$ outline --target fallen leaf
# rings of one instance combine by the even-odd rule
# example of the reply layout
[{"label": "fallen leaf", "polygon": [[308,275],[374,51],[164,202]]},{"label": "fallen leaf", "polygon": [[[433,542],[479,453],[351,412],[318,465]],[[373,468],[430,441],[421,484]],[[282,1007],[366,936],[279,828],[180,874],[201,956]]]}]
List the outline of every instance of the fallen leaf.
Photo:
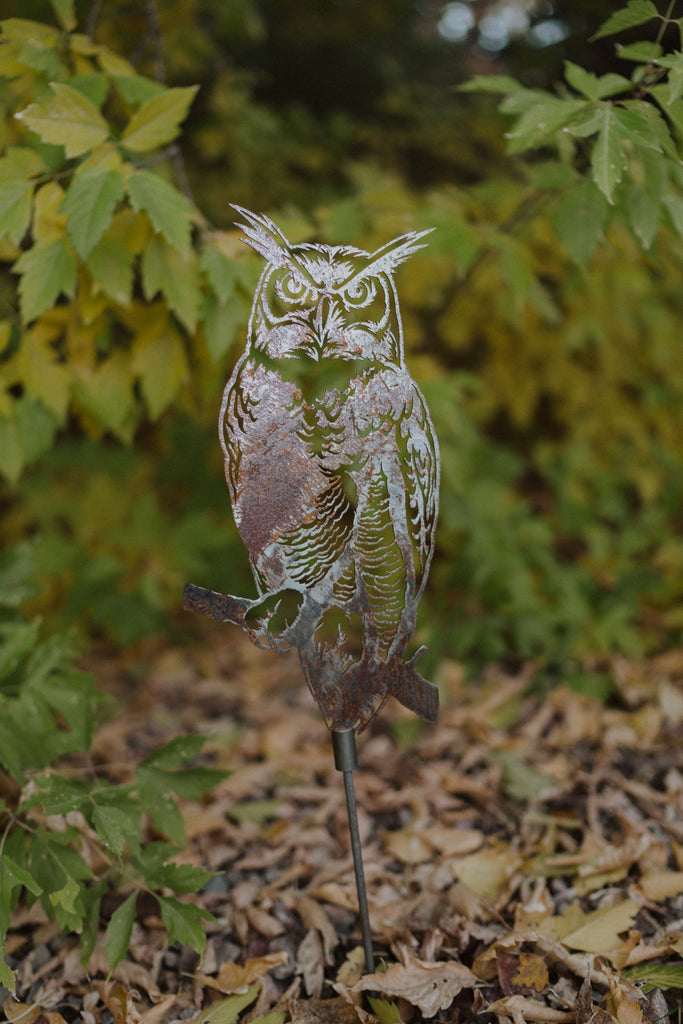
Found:
[{"label": "fallen leaf", "polygon": [[414,828],[407,828],[399,831],[385,833],[384,842],[387,849],[395,858],[405,864],[418,864],[430,861],[433,857],[432,847],[421,837],[421,831]]},{"label": "fallen leaf", "polygon": [[243,966],[230,961],[225,962],[220,968],[216,978],[198,972],[195,977],[203,984],[227,995],[240,992],[264,976],[272,968],[284,963],[287,959],[287,954],[284,950],[267,954],[261,957],[248,959]]},{"label": "fallen leaf", "polygon": [[298,948],[296,962],[298,972],[302,974],[307,995],[317,998],[321,993],[324,977],[324,953],[319,933],[314,929],[310,929],[304,937]]},{"label": "fallen leaf", "polygon": [[325,961],[328,964],[332,963],[332,952],[339,943],[339,937],[336,930],[322,906],[306,894],[302,894],[297,901],[296,908],[306,929],[315,929],[320,935],[323,945]]},{"label": "fallen leaf", "polygon": [[499,949],[497,954],[498,976],[504,995],[518,994],[523,995],[540,995],[547,989],[549,982],[548,970],[542,957],[535,953],[510,951],[503,949]]},{"label": "fallen leaf", "polygon": [[585,916],[582,925],[564,936],[563,943],[570,948],[586,952],[601,953],[609,953],[618,949],[623,944],[619,936],[630,929],[634,918],[640,909],[640,905],[633,900],[627,900],[607,909],[599,909]]},{"label": "fallen leaf", "polygon": [[683,893],[683,871],[650,871],[641,878],[639,886],[644,895],[653,902],[660,902]]},{"label": "fallen leaf", "polygon": [[549,1024],[564,1024],[564,1022],[574,1022],[575,1016],[574,1011],[561,1011],[520,995],[510,995],[486,1006],[487,1012],[506,1015],[522,1021],[541,1022],[549,1022]]},{"label": "fallen leaf", "polygon": [[33,1024],[43,1012],[42,1007],[38,1004],[31,1005],[17,1002],[10,996],[3,1005],[3,1009],[8,1021],[12,1022],[16,1021],[22,1024]]},{"label": "fallen leaf", "polygon": [[454,876],[478,895],[492,903],[496,901],[508,880],[519,867],[520,861],[512,849],[489,849],[482,850],[452,862],[452,868]]},{"label": "fallen leaf", "polygon": [[418,1007],[426,1017],[434,1016],[438,1011],[448,1008],[463,988],[477,985],[477,978],[469,969],[454,961],[431,963],[406,955],[403,964],[391,964],[384,973],[376,973],[365,976],[353,986],[353,991],[369,990],[404,999],[412,1005]]},{"label": "fallen leaf", "polygon": [[258,992],[258,987],[254,986],[244,993],[231,995],[223,999],[218,1000],[194,1017],[192,1024],[235,1024],[241,1012],[256,999]]}]

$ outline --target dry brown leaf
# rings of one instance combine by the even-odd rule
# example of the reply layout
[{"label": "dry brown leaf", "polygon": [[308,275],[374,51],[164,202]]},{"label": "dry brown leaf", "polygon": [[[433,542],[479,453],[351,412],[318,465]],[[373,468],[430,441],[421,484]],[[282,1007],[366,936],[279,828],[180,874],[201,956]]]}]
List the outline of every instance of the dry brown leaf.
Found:
[{"label": "dry brown leaf", "polygon": [[562,939],[563,943],[571,949],[587,952],[608,954],[619,949],[623,943],[619,936],[630,930],[633,920],[641,907],[633,900],[628,899],[606,909],[600,908],[584,916],[584,921],[579,927],[568,933]]},{"label": "dry brown leaf", "polygon": [[549,983],[548,970],[542,957],[532,952],[521,952],[499,949],[497,955],[498,976],[504,995],[518,994],[532,996],[539,995],[546,991]]},{"label": "dry brown leaf", "polygon": [[639,990],[620,974],[606,967],[609,985],[609,993],[612,1005],[611,1009],[619,1024],[645,1024],[640,1001],[642,994]]},{"label": "dry brown leaf", "polygon": [[304,937],[298,948],[296,960],[297,972],[303,976],[305,990],[310,997],[318,998],[322,990],[324,978],[324,956],[322,944],[318,931],[311,928]]},{"label": "dry brown leaf", "polygon": [[575,1020],[574,1011],[564,1011],[556,1009],[521,995],[510,995],[487,1005],[487,1012],[506,1015],[518,1020],[536,1022],[548,1022],[548,1024],[569,1024]]},{"label": "dry brown leaf", "polygon": [[418,1007],[427,1018],[433,1016],[440,1010],[448,1008],[463,988],[474,987],[477,983],[477,979],[473,973],[463,965],[454,961],[429,963],[406,954],[403,964],[391,964],[384,973],[376,973],[365,976],[353,986],[352,991],[369,990],[404,999],[412,1005]]},{"label": "dry brown leaf", "polygon": [[42,1007],[38,1004],[26,1004],[17,1002],[10,996],[3,1005],[3,1009],[8,1021],[12,1022],[16,1021],[22,1024],[32,1024],[43,1012]]},{"label": "dry brown leaf", "polygon": [[173,993],[163,998],[159,1003],[142,1013],[141,1018],[142,1024],[160,1024],[171,1008],[177,1001],[177,994]]},{"label": "dry brown leaf", "polygon": [[483,832],[478,829],[462,828],[448,828],[441,826],[433,826],[420,828],[420,836],[435,850],[446,857],[453,856],[462,856],[473,852],[482,846],[485,838]]},{"label": "dry brown leaf", "polygon": [[512,848],[502,849],[487,848],[453,861],[452,866],[454,877],[484,899],[494,904],[508,881],[519,867],[521,862],[519,857]]},{"label": "dry brown leaf", "polygon": [[267,954],[261,957],[247,959],[246,963],[242,965],[229,961],[222,964],[216,978],[200,973],[193,975],[203,984],[227,995],[240,992],[261,978],[273,968],[287,961],[287,954],[284,950]]},{"label": "dry brown leaf", "polygon": [[642,877],[639,884],[639,888],[648,899],[654,902],[660,902],[683,893],[683,871],[651,871]]},{"label": "dry brown leaf", "polygon": [[105,982],[98,987],[103,1001],[114,1017],[114,1024],[141,1024],[140,1014],[134,1002],[132,993],[124,988],[124,986],[118,983]]},{"label": "dry brown leaf", "polygon": [[306,894],[302,894],[297,901],[296,908],[306,929],[314,929],[318,931],[322,940],[326,964],[332,963],[332,953],[340,941],[337,932],[321,904]]},{"label": "dry brown leaf", "polygon": [[371,1020],[370,1016],[341,997],[335,999],[319,1000],[312,999],[308,1000],[293,999],[290,1004],[291,1024],[357,1024],[358,1021]]},{"label": "dry brown leaf", "polygon": [[398,831],[385,833],[384,838],[384,844],[390,854],[404,864],[412,865],[427,862],[433,859],[433,848],[421,837],[420,830],[410,827]]}]

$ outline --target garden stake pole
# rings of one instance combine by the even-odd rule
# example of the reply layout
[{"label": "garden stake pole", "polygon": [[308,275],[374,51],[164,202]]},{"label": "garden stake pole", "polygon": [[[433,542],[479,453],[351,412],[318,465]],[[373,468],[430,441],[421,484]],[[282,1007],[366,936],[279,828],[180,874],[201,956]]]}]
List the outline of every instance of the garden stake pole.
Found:
[{"label": "garden stake pole", "polygon": [[353,778],[353,771],[358,765],[355,737],[355,731],[351,729],[332,732],[335,768],[343,774],[349,830],[350,834],[360,918],[366,971],[370,973],[374,973],[374,957],[362,855],[362,849],[358,821]]}]

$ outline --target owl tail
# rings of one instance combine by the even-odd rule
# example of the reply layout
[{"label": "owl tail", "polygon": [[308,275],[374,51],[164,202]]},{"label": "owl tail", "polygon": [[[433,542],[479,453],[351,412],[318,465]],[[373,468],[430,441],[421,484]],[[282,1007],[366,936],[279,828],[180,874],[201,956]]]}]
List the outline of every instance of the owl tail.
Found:
[{"label": "owl tail", "polygon": [[329,663],[322,662],[311,649],[299,651],[306,681],[331,731],[364,730],[384,704],[388,696],[394,696],[400,703],[430,723],[437,722],[439,706],[438,688],[423,678],[415,669],[415,662],[425,649],[421,648],[407,663],[395,658],[388,662],[370,664],[360,661],[344,672],[333,672]]},{"label": "owl tail", "polygon": [[395,661],[385,666],[390,675],[388,687],[390,693],[404,706],[418,715],[429,723],[437,723],[439,708],[439,692],[436,686],[422,677],[415,669],[415,663],[426,649],[421,646],[408,662]]}]

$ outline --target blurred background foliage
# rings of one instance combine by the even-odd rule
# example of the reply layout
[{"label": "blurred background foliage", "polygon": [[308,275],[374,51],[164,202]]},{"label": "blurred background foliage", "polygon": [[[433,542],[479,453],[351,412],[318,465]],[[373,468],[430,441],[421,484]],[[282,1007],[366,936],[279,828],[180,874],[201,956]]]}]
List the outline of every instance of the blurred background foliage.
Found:
[{"label": "blurred background foliage", "polygon": [[[683,619],[683,348],[681,344],[683,243],[676,152],[665,149],[671,165],[670,215],[661,212],[660,154],[633,132],[628,172],[607,198],[585,174],[590,154],[583,134],[570,154],[564,136],[515,154],[505,142],[511,121],[493,94],[458,89],[474,76],[506,75],[537,97],[543,89],[565,98],[567,60],[599,76],[634,72],[609,35],[587,43],[615,6],[602,0],[372,0],[167,0],[86,2],[5,0],[4,14],[54,27],[38,40],[14,21],[4,22],[0,186],[22,174],[32,180],[30,197],[14,192],[0,251],[0,368],[6,381],[0,408],[1,545],[32,541],[33,573],[44,588],[26,607],[56,630],[69,626],[128,645],[175,622],[184,580],[235,593],[252,593],[245,553],[234,530],[215,431],[220,392],[240,351],[259,260],[240,244],[228,203],[268,212],[290,237],[372,247],[411,228],[437,227],[428,248],[398,272],[409,364],[426,393],[442,448],[443,481],[437,553],[416,639],[431,646],[432,666],[444,655],[475,666],[494,659],[516,664],[529,659],[559,674],[618,652],[637,657],[679,642]],[[106,122],[98,156],[35,138],[54,80],[82,94]],[[645,19],[619,36],[680,50],[678,26]],[[135,113],[161,93],[165,124],[157,139],[133,134]],[[93,187],[101,189],[103,231],[66,218]],[[146,189],[152,173],[175,191],[161,211]],[[59,247],[61,276],[45,287],[45,269]],[[669,127],[676,147],[678,107],[671,85]],[[582,188],[582,220],[569,201]],[[18,164],[31,148],[36,164]],[[648,75],[648,57],[634,63]]]}]

